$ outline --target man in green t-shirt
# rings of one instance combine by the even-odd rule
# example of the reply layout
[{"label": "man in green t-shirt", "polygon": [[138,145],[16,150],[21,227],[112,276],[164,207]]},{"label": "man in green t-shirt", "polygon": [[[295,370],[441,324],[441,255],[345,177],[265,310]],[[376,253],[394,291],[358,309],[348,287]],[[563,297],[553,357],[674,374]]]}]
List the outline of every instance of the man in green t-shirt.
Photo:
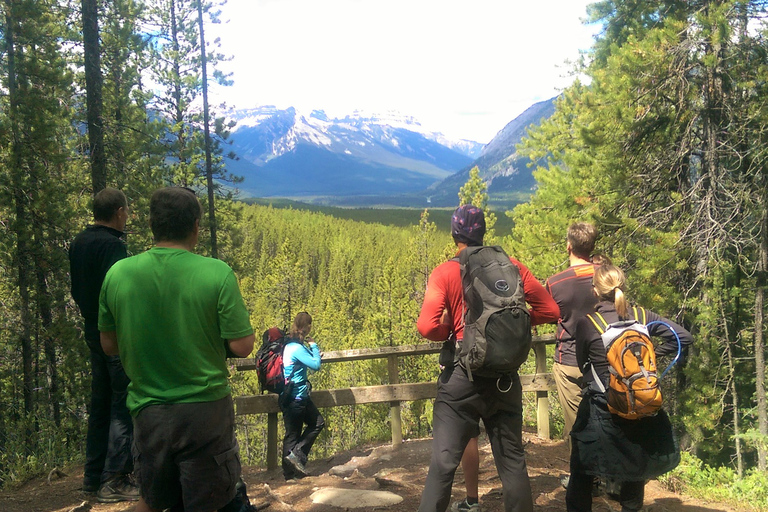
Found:
[{"label": "man in green t-shirt", "polygon": [[107,274],[100,295],[99,326],[104,353],[119,355],[130,380],[127,404],[134,421],[134,441],[138,454],[135,464],[141,495],[136,512],[152,512],[182,505],[187,512],[220,510],[234,499],[241,469],[234,429],[234,413],[226,363],[227,349],[236,356],[245,357],[253,351],[254,339],[253,331],[233,270],[224,262],[191,253],[197,243],[202,209],[192,190],[168,186],[155,192],[150,201],[150,222],[156,245],[145,253],[117,262]]}]

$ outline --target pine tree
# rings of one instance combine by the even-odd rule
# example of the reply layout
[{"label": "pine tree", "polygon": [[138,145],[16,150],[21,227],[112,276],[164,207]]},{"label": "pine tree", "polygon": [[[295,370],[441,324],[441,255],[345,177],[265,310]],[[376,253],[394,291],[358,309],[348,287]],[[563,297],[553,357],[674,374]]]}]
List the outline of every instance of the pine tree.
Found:
[{"label": "pine tree", "polygon": [[489,197],[487,191],[487,186],[480,176],[479,168],[476,166],[470,170],[468,181],[460,188],[459,195],[459,206],[469,204],[483,209],[485,214],[486,232],[484,239],[485,245],[495,245],[497,241],[494,228],[496,220],[496,214],[488,210],[488,203]]},{"label": "pine tree", "polygon": [[[754,325],[745,306],[753,295],[759,303],[759,293],[755,292],[755,226],[760,226],[757,194],[764,194],[761,178],[764,174],[763,107],[758,98],[765,59],[762,36],[746,28],[764,6],[764,2],[659,2],[629,1],[602,1],[591,8],[592,20],[604,23],[606,33],[596,44],[590,65],[584,70],[591,78],[590,86],[574,85],[564,94],[552,119],[533,131],[524,146],[532,157],[549,158],[546,168],[535,171],[540,185],[530,204],[515,209],[515,241],[520,250],[537,250],[542,258],[570,220],[585,218],[598,222],[603,236],[601,243],[617,263],[627,268],[634,298],[662,313],[691,324],[697,339],[685,373],[677,372],[682,401],[678,404],[689,434],[699,453],[714,461],[728,452],[728,442],[722,426],[730,423],[734,451],[741,464],[744,455],[740,440],[745,418],[743,402],[755,382],[743,376],[753,374],[742,332]],[[724,357],[730,363],[723,367],[715,363]]]},{"label": "pine tree", "polygon": [[222,149],[233,125],[214,115],[212,132],[207,95],[208,69],[212,70],[211,75],[220,85],[227,85],[231,83],[228,77],[216,68],[226,57],[217,51],[218,41],[208,46],[201,30],[207,22],[218,22],[219,13],[213,3],[200,0],[153,0],[148,11],[150,23],[157,27],[155,37],[150,43],[152,62],[150,73],[160,90],[150,105],[167,125],[167,157],[171,162],[171,182],[205,192],[203,203],[208,212],[207,223],[201,226],[210,233],[209,251],[218,255],[217,228],[215,216],[214,192],[230,195],[221,191],[220,181],[238,182],[242,180],[226,172],[223,162],[223,157],[234,157]]},{"label": "pine tree", "polygon": [[[62,421],[61,404],[64,389],[60,384],[59,355],[70,348],[66,340],[58,338],[68,321],[64,303],[65,286],[67,282],[64,243],[71,231],[72,206],[65,200],[73,194],[70,179],[70,153],[75,136],[69,105],[73,96],[72,78],[66,58],[70,56],[62,45],[66,31],[63,11],[53,2],[9,1],[0,3],[0,33],[4,50],[0,63],[2,86],[8,93],[0,98],[0,147],[0,178],[6,186],[1,188],[4,200],[0,202],[9,230],[3,238],[2,265],[8,272],[7,280],[14,279],[13,292],[5,295],[9,329],[0,341],[17,344],[13,366],[22,371],[3,377],[21,382],[13,387],[21,390],[23,407],[17,407],[17,396],[2,396],[4,408],[18,424],[10,430],[21,430],[26,438],[19,457],[25,457],[33,452],[37,442],[35,429],[45,420],[60,426]],[[36,349],[42,347],[42,357]]]}]

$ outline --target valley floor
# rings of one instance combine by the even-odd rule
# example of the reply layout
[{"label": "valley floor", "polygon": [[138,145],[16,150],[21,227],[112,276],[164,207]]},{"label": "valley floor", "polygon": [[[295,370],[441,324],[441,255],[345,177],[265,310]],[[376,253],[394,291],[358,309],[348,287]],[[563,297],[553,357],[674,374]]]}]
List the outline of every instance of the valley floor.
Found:
[{"label": "valley floor", "polygon": [[[384,446],[340,453],[329,459],[311,461],[307,467],[313,476],[291,483],[284,482],[280,470],[267,471],[257,467],[243,467],[243,475],[252,504],[271,512],[331,512],[343,510],[333,506],[313,503],[311,495],[322,488],[389,491],[402,497],[403,502],[389,507],[375,506],[348,510],[363,512],[383,511],[406,512],[416,511],[427,472],[431,448],[431,439],[407,441],[397,450]],[[130,504],[100,504],[80,491],[82,468],[70,468],[64,477],[32,481],[17,489],[0,492],[0,509],[4,512],[128,512],[135,508]],[[568,471],[568,456],[565,442],[544,440],[526,432],[526,453],[536,512],[565,511],[565,492],[560,483],[560,477]],[[714,503],[707,503],[667,491],[654,481],[646,485],[645,512],[745,512],[750,509]],[[481,435],[480,501],[483,512],[503,512],[503,501],[500,485],[487,439]],[[618,512],[621,508],[618,503],[604,496],[593,499],[593,512]],[[454,499],[464,498],[463,476],[460,469],[455,476]]]}]

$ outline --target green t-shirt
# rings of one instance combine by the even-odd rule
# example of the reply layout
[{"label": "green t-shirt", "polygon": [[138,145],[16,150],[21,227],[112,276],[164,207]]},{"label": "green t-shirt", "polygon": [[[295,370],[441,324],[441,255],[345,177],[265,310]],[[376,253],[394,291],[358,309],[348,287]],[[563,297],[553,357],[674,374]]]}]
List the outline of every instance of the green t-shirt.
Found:
[{"label": "green t-shirt", "polygon": [[186,250],[155,247],[145,253],[119,261],[107,273],[100,293],[99,330],[103,332],[116,331],[120,357],[126,373],[131,380],[128,390],[127,406],[134,416],[145,406],[156,404],[209,402],[225,397],[230,393],[226,363],[225,340],[239,338],[254,333],[233,270],[222,261],[197,255]]}]

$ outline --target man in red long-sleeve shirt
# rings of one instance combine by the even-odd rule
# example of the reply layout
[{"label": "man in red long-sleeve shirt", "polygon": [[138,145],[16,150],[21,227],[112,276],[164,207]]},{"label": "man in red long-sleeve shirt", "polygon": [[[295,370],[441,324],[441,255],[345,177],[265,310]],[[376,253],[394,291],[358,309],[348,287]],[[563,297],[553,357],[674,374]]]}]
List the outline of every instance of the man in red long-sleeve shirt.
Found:
[{"label": "man in red long-sleeve shirt", "polygon": [[[479,420],[483,419],[503,488],[506,512],[532,512],[533,504],[522,442],[522,391],[519,378],[515,378],[510,389],[502,392],[497,385],[497,379],[475,376],[470,380],[465,370],[457,363],[449,364],[441,371],[433,415],[433,448],[429,471],[418,512],[445,512],[449,503],[454,474],[469,442],[479,435]],[[464,303],[459,262],[454,258],[436,267],[430,276],[417,327],[422,336],[434,341],[442,341],[454,336],[459,344],[463,338],[464,318]],[[559,319],[559,308],[550,295],[525,266],[513,258],[509,259],[519,269],[533,325],[555,322]],[[482,245],[485,229],[484,215],[481,209],[470,205],[463,205],[454,212],[451,225],[452,234],[457,247],[457,255],[468,246]],[[463,502],[458,510],[478,510],[476,496],[473,503]]]}]

